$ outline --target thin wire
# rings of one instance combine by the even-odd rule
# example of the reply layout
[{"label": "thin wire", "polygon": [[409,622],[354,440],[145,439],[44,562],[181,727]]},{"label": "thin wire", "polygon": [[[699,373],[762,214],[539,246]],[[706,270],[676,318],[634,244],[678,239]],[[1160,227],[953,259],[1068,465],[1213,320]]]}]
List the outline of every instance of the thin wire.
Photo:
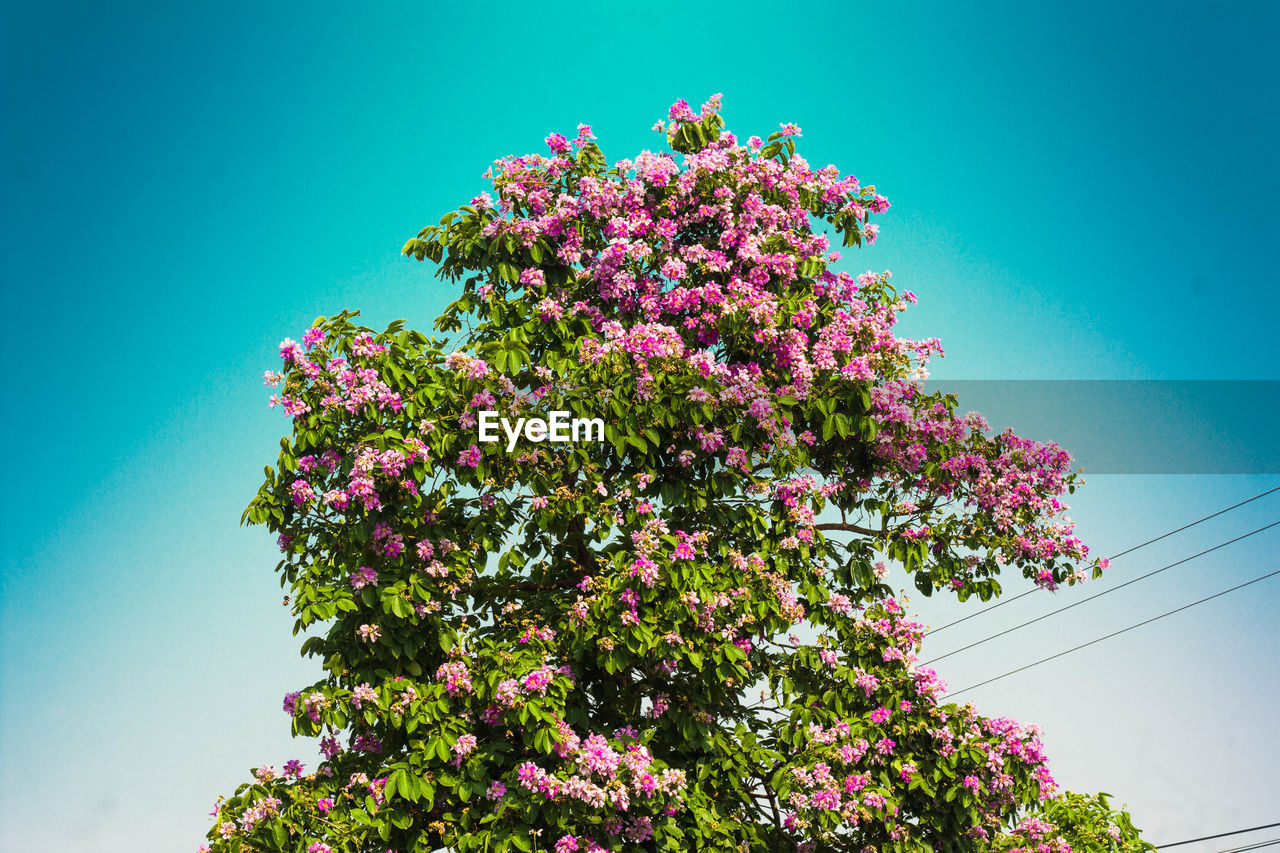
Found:
[{"label": "thin wire", "polygon": [[1170,536],[1254,501],[1280,490],[1280,485],[1231,506],[1166,533],[1114,555],[1109,559],[1115,559]]},{"label": "thin wire", "polygon": [[1222,596],[1279,574],[1280,570],[1276,570],[1269,573],[1215,594],[1119,630],[1107,635],[1002,674],[959,690],[949,692],[942,698],[948,698],[957,694],[983,686],[1109,639],[1174,614]]},{"label": "thin wire", "polygon": [[[1280,490],[1280,486],[1271,489],[1214,513],[1201,518],[1127,549],[1107,558],[1113,560],[1128,554],[1221,515]],[[986,613],[1038,591],[1038,588],[1029,590],[998,602],[984,609],[925,632],[924,636],[928,636]]]},{"label": "thin wire", "polygon": [[925,662],[920,665],[928,665],[960,653],[1091,601],[1210,553],[1276,526],[1280,526],[1280,520],[1177,561],[1085,598],[959,648]]},{"label": "thin wire", "polygon": [[1235,848],[1225,851],[1221,851],[1221,853],[1245,853],[1245,851],[1252,851],[1280,844],[1280,838],[1276,838],[1271,840],[1250,845]]},{"label": "thin wire", "polygon": [[1198,842],[1247,833],[1280,826],[1280,822],[1258,826],[1246,829],[1241,829],[1177,842],[1163,845],[1156,845],[1157,849],[1166,849]]},{"label": "thin wire", "polygon": [[941,626],[937,628],[926,631],[923,636],[928,636],[940,631],[990,612],[1000,607],[1025,597],[1040,590],[1036,589],[1028,590],[1008,598],[1002,600],[986,608]]}]

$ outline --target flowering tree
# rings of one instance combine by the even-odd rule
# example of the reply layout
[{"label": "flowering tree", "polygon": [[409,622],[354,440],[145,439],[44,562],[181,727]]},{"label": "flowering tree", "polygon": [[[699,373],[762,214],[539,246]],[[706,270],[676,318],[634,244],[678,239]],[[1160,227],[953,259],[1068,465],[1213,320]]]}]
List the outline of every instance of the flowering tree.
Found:
[{"label": "flowering tree", "polygon": [[[957,416],[953,398],[921,392],[923,366],[939,345],[895,336],[895,317],[916,297],[895,291],[888,274],[838,272],[828,231],[848,247],[874,242],[887,199],[832,167],[813,169],[795,150],[796,126],[741,145],[723,126],[715,97],[696,114],[681,100],[658,127],[678,156],[648,152],[608,165],[588,127],[546,139],[551,155],[503,158],[488,175],[493,186],[403,247],[462,288],[429,337],[396,324],[377,334],[343,313],[282,344],[283,371],[267,375],[294,427],[245,518],[277,531],[298,631],[319,627],[301,649],[322,659],[326,678],[284,697],[295,734],[322,738],[319,767],[265,767],[217,808],[209,845],[216,851],[518,851],[683,850],[748,851],[1064,850],[1086,834],[1122,851],[1144,847],[1124,817],[1097,800],[1072,811],[1071,838],[1038,805],[1059,802],[1035,729],[943,701],[940,679],[915,663],[923,627],[909,620],[885,583],[891,563],[910,575],[919,591],[991,598],[1008,572],[1050,589],[1101,571],[1062,514],[1076,478],[1062,449],[990,431],[978,415]],[[555,421],[554,411],[603,422],[603,434],[553,442],[534,419]],[[508,441],[482,441],[482,414],[527,424]]]}]

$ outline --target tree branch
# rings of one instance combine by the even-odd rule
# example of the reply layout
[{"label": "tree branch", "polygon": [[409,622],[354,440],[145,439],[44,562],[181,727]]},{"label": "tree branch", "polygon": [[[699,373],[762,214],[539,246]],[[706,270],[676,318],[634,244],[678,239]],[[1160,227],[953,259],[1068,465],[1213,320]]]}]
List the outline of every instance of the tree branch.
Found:
[{"label": "tree branch", "polygon": [[878,537],[885,535],[887,533],[887,529],[876,530],[849,523],[839,522],[831,522],[814,525],[814,529],[819,530],[828,530],[850,532],[867,536]]}]

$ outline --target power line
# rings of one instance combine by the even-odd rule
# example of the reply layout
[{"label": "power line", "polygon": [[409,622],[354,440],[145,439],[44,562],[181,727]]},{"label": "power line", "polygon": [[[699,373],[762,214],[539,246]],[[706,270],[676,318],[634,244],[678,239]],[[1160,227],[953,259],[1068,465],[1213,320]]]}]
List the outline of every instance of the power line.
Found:
[{"label": "power line", "polygon": [[1273,527],[1280,526],[1280,521],[1277,521],[1157,569],[1139,576],[1116,586],[1057,609],[944,654],[925,662],[920,665],[929,665],[1008,634],[1116,591],[1130,585],[1230,545]]},{"label": "power line", "polygon": [[1119,630],[1112,633],[1069,649],[970,686],[945,694],[945,698],[983,686],[1109,639],[1174,614],[1222,596],[1279,574],[1280,569],[1215,594]]},{"label": "power line", "polygon": [[1161,535],[1114,555],[1109,559],[1115,559],[1194,526],[1228,512],[1280,490],[1280,485],[1245,500]]},{"label": "power line", "polygon": [[1020,599],[1037,591],[1038,588],[1023,592],[1009,598],[999,601],[991,606],[941,626],[937,628],[926,631],[923,636],[928,636],[940,631],[990,612],[1000,607]]},{"label": "power line", "polygon": [[1276,838],[1271,840],[1250,845],[1235,848],[1225,851],[1221,851],[1221,853],[1245,853],[1245,851],[1251,851],[1273,846],[1280,844],[1280,838]]},{"label": "power line", "polygon": [[[1138,550],[1161,540],[1231,511],[1280,490],[1278,486],[1209,515],[1203,517],[1120,552],[1106,559],[1113,560]],[[928,636],[986,613],[1038,591],[1037,587],[998,602],[984,609],[925,632],[924,636]]]},{"label": "power line", "polygon": [[1244,834],[1264,829],[1280,826],[1280,822],[1258,826],[1246,829],[1242,829],[1196,838],[1190,839],[1168,844],[1160,845],[1156,845],[1157,849],[1162,850],[1208,840],[1212,840],[1235,835]]},{"label": "power line", "polygon": [[1184,844],[1193,844],[1197,841],[1211,841],[1216,838],[1225,838],[1230,835],[1243,835],[1246,833],[1257,833],[1258,830],[1266,829],[1270,829],[1275,826],[1280,826],[1280,821],[1275,824],[1264,824],[1261,826],[1252,826],[1245,830],[1231,830],[1230,833],[1220,833],[1216,835],[1203,835],[1198,838],[1190,838],[1184,841],[1175,841],[1171,844],[1156,844],[1156,850],[1166,850],[1172,847],[1180,847]]}]

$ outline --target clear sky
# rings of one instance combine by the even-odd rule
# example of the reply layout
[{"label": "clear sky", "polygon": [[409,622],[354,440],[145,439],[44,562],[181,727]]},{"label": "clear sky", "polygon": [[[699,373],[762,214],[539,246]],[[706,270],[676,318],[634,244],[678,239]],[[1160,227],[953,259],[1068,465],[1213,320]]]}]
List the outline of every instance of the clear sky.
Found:
[{"label": "clear sky", "polygon": [[[723,92],[728,126],[744,137],[793,120],[803,128],[802,151],[815,166],[833,162],[891,198],[878,244],[849,259],[850,270],[887,269],[922,300],[905,321],[908,334],[940,337],[949,355],[933,369],[935,379],[1280,379],[1273,354],[1280,311],[1275,249],[1280,243],[1280,85],[1274,53],[1280,18],[1276,4],[1135,3],[509,4],[96,4],[9,2],[0,7],[5,335],[3,533],[5,542],[0,630],[0,847],[7,851],[194,850],[213,800],[261,763],[317,759],[311,744],[290,742],[281,694],[313,679],[316,667],[298,658],[268,536],[237,523],[287,425],[260,383],[282,337],[296,336],[318,315],[359,307],[371,326],[402,317],[425,329],[451,294],[397,251],[406,239],[483,188],[481,174],[496,156],[541,150],[543,136],[589,122],[612,159],[660,143],[649,128],[673,100]],[[1280,686],[1279,577],[971,693],[984,712],[1043,723],[1059,779],[1075,789],[1112,791],[1156,843],[1279,821],[1280,749],[1273,732]],[[1277,528],[938,665],[959,688],[1276,569]],[[1098,553],[1112,553],[1275,485],[1276,476],[1097,476],[1073,499],[1074,516]],[[1116,562],[1112,584],[1280,518],[1280,493]],[[1088,593],[1089,588],[1022,600],[927,641],[926,658]],[[938,625],[973,608],[912,598],[927,621]]]}]

